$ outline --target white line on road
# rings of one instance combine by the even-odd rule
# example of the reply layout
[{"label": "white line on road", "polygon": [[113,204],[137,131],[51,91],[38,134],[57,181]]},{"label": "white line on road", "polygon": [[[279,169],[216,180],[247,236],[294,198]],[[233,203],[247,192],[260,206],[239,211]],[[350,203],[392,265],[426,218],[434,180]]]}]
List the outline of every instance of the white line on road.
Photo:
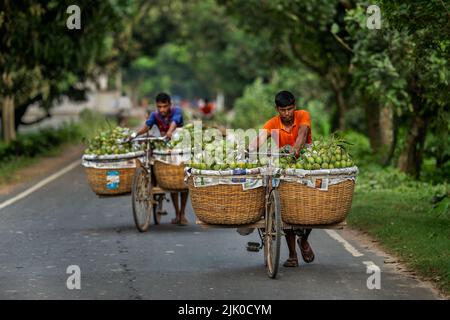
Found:
[{"label": "white line on road", "polygon": [[325,230],[328,235],[332,238],[343,244],[344,248],[349,252],[355,257],[359,257],[364,255],[361,253],[348,242],[339,235],[336,231],[332,230]]},{"label": "white line on road", "polygon": [[41,188],[50,182],[54,180],[68,172],[77,166],[80,165],[81,160],[77,160],[75,161],[59,171],[46,178],[38,183],[32,187],[26,190],[14,197],[0,204],[0,210],[1,210],[10,205],[22,199]]},{"label": "white line on road", "polygon": [[374,262],[370,261],[363,261],[363,264],[367,266],[368,267],[372,266],[372,265],[378,268],[379,268]]}]

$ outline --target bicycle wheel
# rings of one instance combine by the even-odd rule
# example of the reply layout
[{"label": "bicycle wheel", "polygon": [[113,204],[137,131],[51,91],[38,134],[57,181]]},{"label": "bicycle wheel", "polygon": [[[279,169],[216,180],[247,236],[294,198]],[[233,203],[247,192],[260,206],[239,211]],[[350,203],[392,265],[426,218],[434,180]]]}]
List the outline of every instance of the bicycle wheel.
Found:
[{"label": "bicycle wheel", "polygon": [[276,189],[273,189],[270,194],[268,203],[266,206],[266,224],[264,239],[264,252],[266,268],[267,273],[270,278],[275,278],[277,274],[279,265],[280,251],[281,239],[282,235],[281,216],[279,193]]},{"label": "bicycle wheel", "polygon": [[134,176],[132,186],[132,207],[134,220],[136,227],[140,232],[144,232],[148,230],[150,223],[151,213],[152,209],[151,192],[151,186],[150,175],[144,167],[138,167]]}]

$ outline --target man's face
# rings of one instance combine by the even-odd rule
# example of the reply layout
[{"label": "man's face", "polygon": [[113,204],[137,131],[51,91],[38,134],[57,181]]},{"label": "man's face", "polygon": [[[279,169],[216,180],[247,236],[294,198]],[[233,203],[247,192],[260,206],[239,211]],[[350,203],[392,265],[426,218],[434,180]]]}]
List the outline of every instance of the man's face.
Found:
[{"label": "man's face", "polygon": [[171,103],[167,102],[158,102],[156,103],[157,109],[160,115],[164,117],[168,116],[170,111]]},{"label": "man's face", "polygon": [[294,118],[294,114],[296,107],[295,105],[288,105],[290,106],[281,107],[277,107],[277,110],[283,123],[290,123],[292,122]]}]

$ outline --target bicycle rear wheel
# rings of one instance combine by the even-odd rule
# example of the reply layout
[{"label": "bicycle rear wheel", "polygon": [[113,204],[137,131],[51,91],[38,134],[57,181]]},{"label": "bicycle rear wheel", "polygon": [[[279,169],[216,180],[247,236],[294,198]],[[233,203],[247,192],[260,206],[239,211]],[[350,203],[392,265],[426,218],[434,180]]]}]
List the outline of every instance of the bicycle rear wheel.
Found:
[{"label": "bicycle rear wheel", "polygon": [[280,202],[278,190],[273,189],[269,196],[269,200],[266,206],[265,219],[264,249],[264,254],[267,274],[271,278],[275,278],[277,274],[279,265],[281,240],[282,234]]},{"label": "bicycle rear wheel", "polygon": [[132,206],[133,216],[136,227],[140,232],[144,232],[148,230],[150,223],[151,216],[152,210],[152,194],[151,177],[149,173],[145,168],[140,166],[136,170],[132,186]]}]

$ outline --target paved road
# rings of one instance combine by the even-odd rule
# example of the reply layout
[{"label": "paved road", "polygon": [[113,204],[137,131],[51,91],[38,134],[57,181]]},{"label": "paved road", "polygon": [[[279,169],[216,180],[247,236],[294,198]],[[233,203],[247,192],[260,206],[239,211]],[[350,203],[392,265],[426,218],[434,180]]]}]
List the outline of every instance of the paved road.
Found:
[{"label": "paved road", "polygon": [[[384,258],[369,251],[355,241],[349,241],[350,249],[336,239],[341,239],[322,230],[315,230],[311,235],[311,243],[316,253],[316,260],[311,264],[287,269],[282,267],[276,280],[269,279],[265,272],[262,253],[250,253],[245,250],[245,242],[258,240],[256,233],[243,238],[232,229],[204,229],[193,224],[194,218],[192,208],[189,203],[190,225],[186,227],[174,226],[167,224],[173,214],[170,203],[166,206],[169,210],[169,216],[163,218],[163,225],[152,226],[147,233],[139,234],[133,226],[130,197],[99,199],[91,191],[86,182],[83,168],[77,167],[14,204],[0,210],[0,299],[253,299],[437,299],[432,291],[413,279],[392,271],[391,265],[383,264]],[[370,261],[381,268],[381,289],[368,290],[367,285],[366,261]],[[67,275],[66,270],[69,265],[79,265],[81,272],[81,290],[69,290],[66,286]],[[286,259],[287,249],[283,242],[281,260]],[[345,239],[347,231],[337,231]]]}]

